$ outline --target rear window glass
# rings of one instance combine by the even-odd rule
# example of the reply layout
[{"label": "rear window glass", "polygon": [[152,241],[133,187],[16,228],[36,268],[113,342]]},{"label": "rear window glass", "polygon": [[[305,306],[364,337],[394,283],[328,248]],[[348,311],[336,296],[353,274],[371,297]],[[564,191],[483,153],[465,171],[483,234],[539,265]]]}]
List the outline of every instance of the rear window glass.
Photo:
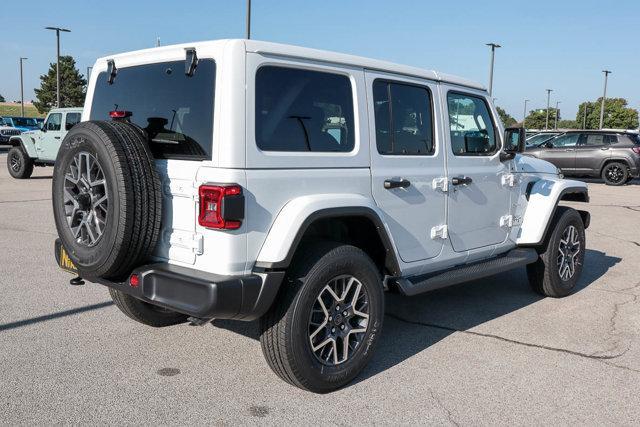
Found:
[{"label": "rear window glass", "polygon": [[192,77],[185,75],[185,61],[177,61],[119,68],[112,85],[107,82],[107,73],[103,72],[98,76],[94,92],[90,116],[90,120],[109,120],[109,112],[115,110],[131,111],[130,120],[145,130],[148,135],[152,152],[156,158],[179,158],[199,160],[211,158],[212,149],[215,76],[215,62],[210,59],[200,59]]},{"label": "rear window glass", "polygon": [[354,129],[353,106],[351,83],[348,76],[307,70],[270,66],[263,66],[256,73],[256,142],[259,149],[269,151],[351,152],[354,147]]},{"label": "rear window glass", "polygon": [[627,135],[631,140],[633,142],[637,145],[640,145],[640,135],[638,134],[627,134]]}]

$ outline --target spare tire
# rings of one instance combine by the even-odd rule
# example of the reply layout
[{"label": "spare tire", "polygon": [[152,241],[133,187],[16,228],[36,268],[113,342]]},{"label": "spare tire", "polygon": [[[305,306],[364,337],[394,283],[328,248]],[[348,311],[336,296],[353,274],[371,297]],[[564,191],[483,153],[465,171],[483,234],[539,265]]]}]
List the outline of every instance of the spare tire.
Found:
[{"label": "spare tire", "polygon": [[79,123],[72,128],[62,142],[55,164],[53,176],[52,196],[55,224],[62,243],[82,277],[122,280],[136,267],[145,262],[150,256],[156,245],[160,231],[162,202],[161,184],[146,137],[141,129],[129,123],[123,122],[89,121]]}]

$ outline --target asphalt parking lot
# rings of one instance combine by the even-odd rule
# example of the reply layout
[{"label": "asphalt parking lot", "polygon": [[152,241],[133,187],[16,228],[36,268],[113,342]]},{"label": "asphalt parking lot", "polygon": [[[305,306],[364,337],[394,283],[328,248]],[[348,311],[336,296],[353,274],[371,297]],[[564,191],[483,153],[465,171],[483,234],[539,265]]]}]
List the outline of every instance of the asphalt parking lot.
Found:
[{"label": "asphalt parking lot", "polygon": [[75,287],[68,285],[70,276],[57,268],[52,250],[56,233],[50,206],[51,168],[37,168],[34,179],[22,181],[11,179],[6,170],[6,156],[0,148],[0,418],[0,424],[227,424],[238,423],[353,424],[357,423],[486,425],[491,424],[638,424],[640,420],[640,309],[640,180],[623,187],[607,187],[596,181],[590,182],[592,225],[587,231],[587,253],[584,272],[577,293],[563,299],[544,299],[530,292],[523,269],[413,298],[388,295],[383,336],[371,364],[352,386],[328,395],[316,395],[298,390],[277,379],[262,357],[255,323],[220,321],[201,327],[185,325],[155,330],[130,321],[113,306],[105,287],[91,284]]}]

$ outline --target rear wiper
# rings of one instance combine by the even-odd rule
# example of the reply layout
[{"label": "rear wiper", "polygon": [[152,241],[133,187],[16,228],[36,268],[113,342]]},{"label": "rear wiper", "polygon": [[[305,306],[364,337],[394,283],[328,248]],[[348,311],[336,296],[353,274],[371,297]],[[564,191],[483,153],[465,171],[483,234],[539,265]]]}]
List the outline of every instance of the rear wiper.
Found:
[{"label": "rear wiper", "polygon": [[185,48],[186,53],[185,64],[185,75],[189,77],[193,76],[198,63],[198,58],[196,53],[196,49],[192,47],[188,48]]},{"label": "rear wiper", "polygon": [[108,66],[107,75],[107,81],[109,85],[113,84],[115,78],[117,74],[117,69],[115,63],[113,59],[110,59],[106,61]]}]

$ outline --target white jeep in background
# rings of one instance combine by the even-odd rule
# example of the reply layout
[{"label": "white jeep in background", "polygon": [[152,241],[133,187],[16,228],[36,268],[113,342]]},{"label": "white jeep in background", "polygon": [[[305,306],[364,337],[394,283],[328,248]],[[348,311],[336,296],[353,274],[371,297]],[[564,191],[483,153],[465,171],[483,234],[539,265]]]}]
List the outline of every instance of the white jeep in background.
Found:
[{"label": "white jeep in background", "polygon": [[41,129],[23,132],[11,137],[8,142],[12,147],[7,154],[7,167],[11,176],[18,179],[30,178],[33,171],[34,166],[50,166],[54,164],[61,143],[68,131],[79,122],[82,114],[82,108],[53,108],[47,115]]},{"label": "white jeep in background", "polygon": [[524,147],[524,129],[503,129],[487,91],[480,85],[458,77],[360,57],[251,40],[221,40],[137,51],[98,59],[94,66],[82,119],[65,137],[53,171],[53,206],[58,235],[54,252],[61,267],[85,279],[108,286],[115,304],[130,318],[151,326],[166,326],[188,321],[200,325],[215,319],[261,320],[261,345],[270,368],[285,381],[313,392],[327,392],[348,384],[366,365],[379,338],[384,318],[384,290],[413,295],[525,266],[532,288],[545,296],[562,297],[572,292],[582,271],[589,213],[557,205],[562,200],[588,202],[587,185],[563,178],[551,163],[519,155]]}]

